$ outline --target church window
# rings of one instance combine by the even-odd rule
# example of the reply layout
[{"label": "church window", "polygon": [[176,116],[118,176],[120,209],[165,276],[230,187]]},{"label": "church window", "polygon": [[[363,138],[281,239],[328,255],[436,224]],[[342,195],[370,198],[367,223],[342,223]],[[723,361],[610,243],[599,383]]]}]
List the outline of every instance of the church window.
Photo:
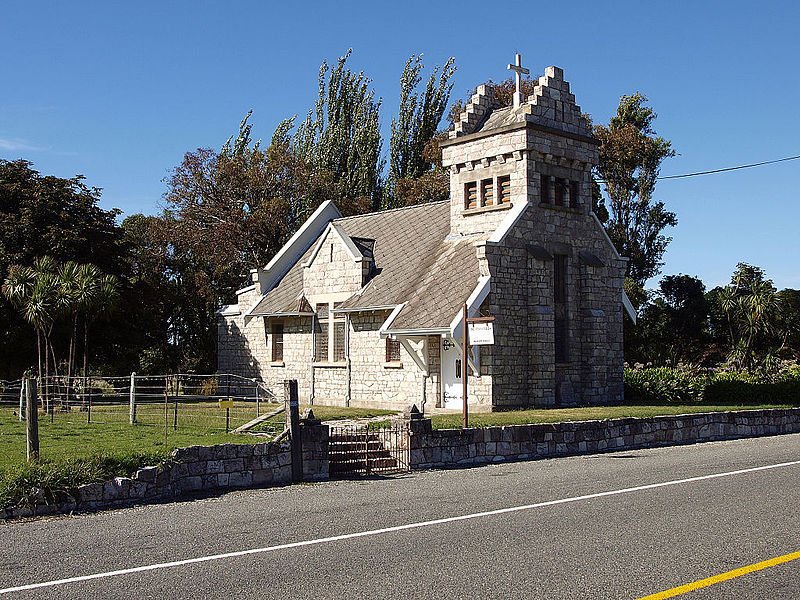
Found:
[{"label": "church window", "polygon": [[283,323],[271,323],[272,347],[272,362],[282,362],[284,359],[284,355],[283,351],[284,347],[284,327]]},{"label": "church window", "polygon": [[315,333],[315,362],[328,362],[328,329],[329,325],[328,312],[328,303],[316,304]]},{"label": "church window", "polygon": [[564,364],[569,362],[568,343],[568,330],[566,317],[556,317],[554,322],[555,330],[555,362],[558,364]]},{"label": "church window", "polygon": [[330,246],[330,262],[333,262],[334,258],[334,246],[332,243]]},{"label": "church window", "polygon": [[570,181],[570,205],[574,207],[578,206],[580,204],[579,199],[579,182],[575,181]]},{"label": "church window", "polygon": [[568,256],[557,254],[554,257],[553,289],[554,307],[554,339],[555,363],[569,363],[569,350],[568,343],[569,335],[567,305],[567,290]]},{"label": "church window", "polygon": [[477,208],[477,182],[470,182],[465,185],[465,209]]},{"label": "church window", "polygon": [[316,304],[315,335],[314,341],[315,353],[315,362],[344,362],[346,357],[346,321],[344,316],[334,314],[329,303]]},{"label": "church window", "polygon": [[498,200],[497,204],[501,205],[510,203],[511,195],[511,186],[510,175],[498,177]]},{"label": "church window", "polygon": [[344,362],[346,355],[346,325],[344,317],[338,318],[334,317],[333,324],[333,351],[332,362]]},{"label": "church window", "polygon": [[560,206],[566,206],[566,180],[559,178],[555,178],[555,205]]},{"label": "church window", "polygon": [[399,362],[401,361],[400,348],[400,342],[396,339],[386,338],[386,356],[385,361],[388,363]]},{"label": "church window", "polygon": [[494,205],[494,183],[492,179],[486,179],[481,182],[481,207]]},{"label": "church window", "polygon": [[550,204],[550,178],[548,175],[542,174],[540,176],[540,202],[546,204]]}]

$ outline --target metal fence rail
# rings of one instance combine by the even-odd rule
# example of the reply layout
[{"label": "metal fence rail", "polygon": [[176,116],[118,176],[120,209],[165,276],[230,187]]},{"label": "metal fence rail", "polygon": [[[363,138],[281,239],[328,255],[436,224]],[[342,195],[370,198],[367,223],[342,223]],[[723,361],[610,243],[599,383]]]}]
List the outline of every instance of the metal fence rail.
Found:
[{"label": "metal fence rail", "polygon": [[407,425],[396,424],[386,427],[372,427],[368,425],[331,426],[329,436],[329,470],[332,477],[342,477],[403,472],[410,470],[409,449],[409,434]]},{"label": "metal fence rail", "polygon": [[[222,431],[231,430],[273,409],[275,404],[282,402],[260,381],[232,374],[195,374],[133,375],[122,377],[46,377],[37,380],[40,420],[55,423],[111,423],[160,426],[177,430],[184,429]],[[22,381],[0,381],[0,420],[23,419]]]},{"label": "metal fence rail", "polygon": [[0,380],[0,411],[7,413],[20,421],[24,419],[23,410],[24,399],[22,395],[23,386],[22,385],[22,380],[16,380],[10,381],[4,380]]}]

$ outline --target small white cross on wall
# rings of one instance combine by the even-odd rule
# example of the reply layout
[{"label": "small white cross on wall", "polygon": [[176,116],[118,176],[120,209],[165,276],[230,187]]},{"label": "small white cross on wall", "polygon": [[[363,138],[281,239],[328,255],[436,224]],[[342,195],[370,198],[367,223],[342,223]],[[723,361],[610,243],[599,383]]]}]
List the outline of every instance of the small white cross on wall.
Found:
[{"label": "small white cross on wall", "polygon": [[521,66],[521,55],[516,53],[516,64],[508,64],[508,69],[515,72],[516,80],[516,90],[513,96],[513,107],[518,108],[523,101],[521,89],[521,74],[530,74],[530,70]]}]

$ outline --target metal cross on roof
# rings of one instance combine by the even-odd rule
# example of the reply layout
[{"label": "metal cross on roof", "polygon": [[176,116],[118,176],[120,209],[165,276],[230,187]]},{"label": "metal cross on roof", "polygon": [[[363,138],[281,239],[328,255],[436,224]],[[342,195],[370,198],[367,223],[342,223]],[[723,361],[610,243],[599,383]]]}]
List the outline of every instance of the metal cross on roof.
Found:
[{"label": "metal cross on roof", "polygon": [[530,70],[521,66],[521,55],[516,53],[516,64],[508,64],[508,69],[515,72],[516,80],[516,90],[513,96],[513,104],[514,108],[518,108],[521,104],[523,100],[522,98],[521,85],[521,74],[530,74]]}]

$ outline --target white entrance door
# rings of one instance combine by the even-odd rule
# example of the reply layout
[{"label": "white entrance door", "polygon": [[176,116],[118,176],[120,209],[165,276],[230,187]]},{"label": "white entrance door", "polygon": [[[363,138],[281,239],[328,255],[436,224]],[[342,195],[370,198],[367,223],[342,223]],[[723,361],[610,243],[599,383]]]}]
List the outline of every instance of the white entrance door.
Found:
[{"label": "white entrance door", "polygon": [[443,399],[443,407],[450,409],[458,409],[462,408],[463,389],[462,376],[463,371],[461,350],[448,338],[443,338],[441,345],[441,364]]}]

